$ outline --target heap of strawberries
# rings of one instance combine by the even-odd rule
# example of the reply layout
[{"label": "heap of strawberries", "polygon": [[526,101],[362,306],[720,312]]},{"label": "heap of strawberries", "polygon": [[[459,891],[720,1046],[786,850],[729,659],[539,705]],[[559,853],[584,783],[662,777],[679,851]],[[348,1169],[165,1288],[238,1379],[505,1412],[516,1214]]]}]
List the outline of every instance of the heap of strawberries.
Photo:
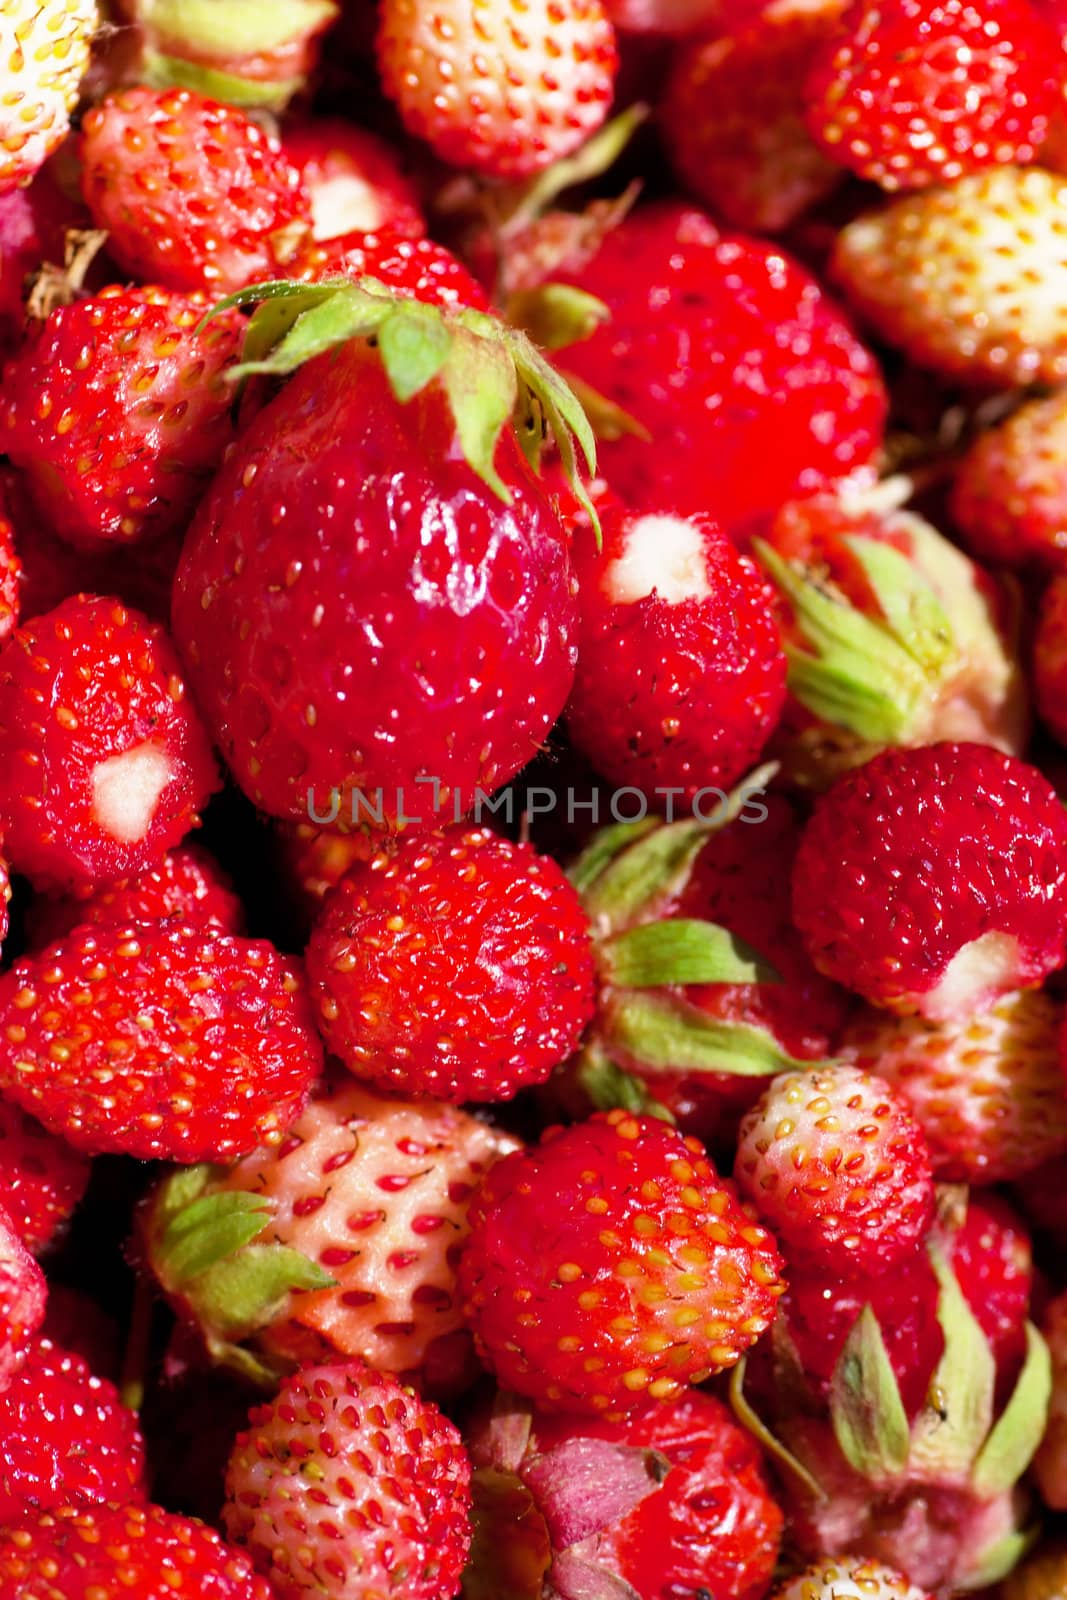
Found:
[{"label": "heap of strawberries", "polygon": [[1060,0],[333,0],[0,0],[0,1600],[950,1600],[1061,1600],[1067,1589],[1067,753],[1067,6]]}]

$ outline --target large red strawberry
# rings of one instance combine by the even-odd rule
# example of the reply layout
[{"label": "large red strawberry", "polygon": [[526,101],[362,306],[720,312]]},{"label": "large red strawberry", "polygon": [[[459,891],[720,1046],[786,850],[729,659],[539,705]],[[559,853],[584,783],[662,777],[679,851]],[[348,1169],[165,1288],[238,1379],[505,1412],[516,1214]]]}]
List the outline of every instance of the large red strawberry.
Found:
[{"label": "large red strawberry", "polygon": [[888,750],[838,780],[817,804],[802,841],[793,873],[793,914],[815,966],[873,1002],[903,1014],[916,1013],[934,1019],[956,1019],[1012,990],[1035,985],[1063,964],[1067,945],[1067,818],[1053,788],[1035,768],[982,745],[943,743],[911,750]]},{"label": "large red strawberry", "polygon": [[640,514],[615,512],[605,515],[601,550],[589,539],[577,542],[576,563],[580,586],[579,664],[565,716],[572,739],[602,775],[617,784],[639,788],[658,807],[656,796],[710,794],[715,786],[729,788],[752,766],[775,726],[785,699],[785,658],[766,583],[752,561],[738,553],[723,532],[706,516],[684,517],[663,509]]},{"label": "large red strawberry", "polygon": [[648,1600],[710,1592],[727,1600],[760,1600],[771,1580],[782,1532],[782,1514],[766,1483],[755,1441],[738,1426],[721,1400],[693,1389],[671,1406],[645,1406],[616,1422],[539,1410],[505,1391],[474,1415],[467,1434],[473,1465],[474,1539],[467,1583],[473,1592],[503,1592],[529,1568],[545,1577],[546,1592],[583,1593],[582,1583]]},{"label": "large red strawberry", "polygon": [[190,1162],[234,1159],[262,1142],[277,1146],[303,1105],[323,1059],[299,974],[269,944],[225,935],[215,928],[166,923],[84,925],[63,940],[17,963],[0,981],[0,1087],[6,1095],[80,1149]]},{"label": "large red strawberry", "polygon": [[330,1049],[356,1076],[383,1090],[454,1101],[511,1099],[521,1088],[540,1082],[575,1049],[593,1010],[593,964],[587,919],[577,895],[553,861],[485,829],[460,826],[405,835],[397,848],[351,870],[324,905],[307,949],[308,973],[323,1035]]},{"label": "large red strawberry", "polygon": [[65,889],[96,885],[146,869],[198,822],[198,811],[218,785],[215,763],[206,731],[186,692],[177,655],[162,628],[112,599],[80,594],[18,629],[0,660],[0,726],[6,755],[0,780],[0,810],[8,849],[15,866],[42,889]]},{"label": "large red strawberry", "polygon": [[81,1200],[89,1181],[89,1164],[85,1157],[7,1100],[0,1100],[0,1180],[5,1208],[18,1235],[33,1255],[41,1254],[61,1232]]},{"label": "large red strawberry", "polygon": [[96,0],[5,0],[0,10],[0,53],[4,66],[4,88],[0,106],[0,192],[28,183],[67,134],[70,115],[77,103],[81,80],[89,64],[91,42],[100,19]]},{"label": "large red strawberry", "polygon": [[687,1386],[733,1365],[772,1322],[781,1286],[777,1253],[768,1232],[751,1221],[716,1174],[699,1143],[652,1119],[616,1110],[545,1134],[539,1146],[504,1157],[487,1176],[471,1209],[471,1234],[460,1264],[460,1282],[480,1350],[501,1383],[553,1408],[588,1410],[614,1419],[643,1400],[675,1401]]},{"label": "large red strawberry", "polygon": [[176,1174],[163,1182],[142,1218],[146,1259],[180,1315],[197,1326],[213,1358],[268,1385],[297,1362],[359,1357],[381,1370],[397,1372],[436,1394],[464,1387],[476,1369],[456,1287],[457,1260],[468,1230],[466,1211],[478,1183],[495,1158],[515,1148],[515,1140],[455,1107],[434,1102],[385,1099],[339,1074],[320,1085],[279,1146],[257,1150],[226,1173],[210,1167]]},{"label": "large red strawberry", "polygon": [[959,464],[953,487],[951,503],[952,516],[967,545],[982,559],[999,566],[1061,570],[1067,567],[1067,393],[1061,391],[1026,402],[1000,423],[981,432]]},{"label": "large red strawberry", "polygon": [[726,526],[772,511],[793,494],[810,491],[871,461],[880,443],[887,402],[874,360],[855,338],[842,316],[801,266],[781,251],[744,237],[722,234],[704,213],[667,201],[634,210],[604,241],[593,260],[571,281],[606,304],[611,316],[586,338],[560,352],[560,365],[626,412],[639,425],[601,448],[601,467],[610,484],[629,504],[653,511],[669,505],[680,514],[707,513]]},{"label": "large red strawberry", "polygon": [[241,319],[235,314],[216,319],[199,334],[197,330],[211,304],[206,297],[174,294],[162,289],[112,289],[57,311],[36,327],[4,372],[4,391],[10,398],[0,413],[0,434],[6,454],[24,471],[34,500],[50,527],[73,543],[90,549],[184,530],[199,497],[230,442],[232,392],[224,376],[240,345]]},{"label": "large red strawberry", "polygon": [[393,148],[373,132],[341,118],[313,118],[296,124],[284,132],[283,151],[299,172],[310,203],[314,240],[321,242],[356,233],[389,233],[417,240],[426,233],[414,184],[407,178]]},{"label": "large red strawberry", "polygon": [[431,1404],[359,1362],[309,1367],[285,1382],[273,1403],[251,1411],[248,1430],[239,1436],[229,1464],[224,1522],[230,1538],[247,1546],[258,1568],[268,1575],[281,1600],[315,1594],[323,1600],[375,1600],[393,1590],[411,1600],[450,1600],[456,1593],[469,1546],[470,1464],[455,1426]]},{"label": "large red strawberry", "polygon": [[108,230],[108,250],[132,274],[178,291],[207,290],[220,295],[258,280],[282,277],[311,236],[310,208],[295,168],[286,160],[276,140],[241,111],[186,89],[157,90],[140,86],[115,91],[85,116],[81,137],[83,195],[97,225]]},{"label": "large red strawberry", "polygon": [[174,917],[192,925],[213,924],[228,934],[244,932],[244,908],[223,870],[209,853],[195,844],[171,849],[157,864],[137,876],[63,898],[36,896],[27,911],[27,930],[32,946],[43,947],[66,935],[81,924],[151,922]]}]

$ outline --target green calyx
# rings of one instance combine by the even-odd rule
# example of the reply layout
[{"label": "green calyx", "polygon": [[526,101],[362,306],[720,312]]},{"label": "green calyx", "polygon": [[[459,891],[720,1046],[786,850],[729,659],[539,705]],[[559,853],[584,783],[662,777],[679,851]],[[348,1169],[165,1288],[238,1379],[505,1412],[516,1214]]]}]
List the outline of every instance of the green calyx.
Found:
[{"label": "green calyx", "polygon": [[442,386],[454,419],[460,446],[470,466],[506,505],[512,498],[494,466],[497,447],[505,427],[512,426],[528,462],[537,470],[546,434],[551,435],[567,478],[599,537],[599,521],[579,475],[578,452],[590,477],[597,471],[594,433],[575,394],[524,332],[472,308],[442,309],[399,294],[374,278],[336,279],[313,285],[284,281],[253,286],[225,299],[211,315],[236,306],[258,306],[248,325],[242,362],[229,373],[235,381],[257,374],[284,377],[311,360],[358,338],[375,340],[392,393],[404,405],[435,381]]},{"label": "green calyx", "polygon": [[179,88],[191,90],[210,99],[242,109],[260,109],[280,114],[304,86],[303,78],[283,78],[268,80],[243,76],[159,51],[146,51],[140,75],[141,80],[149,87],[157,89]]},{"label": "green calyx", "polygon": [[794,1059],[779,1046],[768,1031],[752,1025],[722,1021],[682,998],[625,991],[614,997],[598,1038],[607,1052],[637,1063],[645,1071],[720,1074],[744,1077],[769,1077],[788,1070],[809,1070],[818,1063]]},{"label": "green calyx", "polygon": [[150,1262],[166,1294],[194,1317],[213,1357],[260,1382],[275,1377],[252,1351],[242,1348],[245,1341],[287,1314],[292,1294],[331,1288],[336,1281],[302,1253],[263,1238],[269,1232],[274,1206],[266,1196],[214,1187],[226,1170],[205,1165],[180,1170],[164,1180],[152,1201],[146,1225]]},{"label": "green calyx", "polygon": [[921,723],[922,715],[953,670],[958,655],[954,631],[933,585],[918,565],[889,543],[855,534],[844,539],[861,566],[877,600],[881,616],[869,617],[856,608],[837,590],[797,564],[789,562],[763,540],[754,541],[758,557],[789,606],[799,642],[787,642],[790,691],[810,712],[823,721],[846,728],[863,740],[882,745],[902,742]]},{"label": "green calyx", "polygon": [[214,0],[135,0],[136,18],[161,49],[184,58],[187,51],[200,60],[223,62],[236,58],[268,55],[297,45],[325,29],[339,14],[338,0]]},{"label": "green calyx", "polygon": [[591,1042],[583,1046],[575,1065],[576,1080],[594,1110],[622,1109],[635,1114],[652,1116],[673,1124],[675,1119],[670,1111],[653,1096],[647,1084],[636,1074],[627,1072],[610,1058],[599,1044]]}]

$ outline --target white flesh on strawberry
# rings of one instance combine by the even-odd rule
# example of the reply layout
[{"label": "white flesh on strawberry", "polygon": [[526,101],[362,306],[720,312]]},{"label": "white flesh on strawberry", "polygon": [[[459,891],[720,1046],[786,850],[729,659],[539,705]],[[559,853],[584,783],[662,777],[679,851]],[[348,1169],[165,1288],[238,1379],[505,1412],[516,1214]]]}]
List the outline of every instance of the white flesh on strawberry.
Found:
[{"label": "white flesh on strawberry", "polygon": [[634,604],[655,592],[659,599],[671,605],[709,598],[710,592],[703,538],[698,527],[685,519],[667,515],[648,515],[635,520],[626,531],[624,552],[607,566],[603,579],[604,594],[615,604]]},{"label": "white flesh on strawberry", "polygon": [[151,825],[160,797],[174,775],[169,758],[159,745],[145,742],[97,764],[92,776],[95,816],[100,826],[113,838],[123,843],[134,843],[144,838]]},{"label": "white flesh on strawberry", "polygon": [[946,1020],[957,1017],[1019,985],[1020,960],[1018,942],[1014,937],[998,932],[990,932],[964,946],[950,962],[938,984],[918,997],[920,1014],[934,1020]]},{"label": "white flesh on strawberry", "polygon": [[354,173],[335,176],[314,186],[311,193],[313,236],[318,241],[332,240],[353,231],[372,232],[382,227],[386,220],[385,211],[373,186]]}]

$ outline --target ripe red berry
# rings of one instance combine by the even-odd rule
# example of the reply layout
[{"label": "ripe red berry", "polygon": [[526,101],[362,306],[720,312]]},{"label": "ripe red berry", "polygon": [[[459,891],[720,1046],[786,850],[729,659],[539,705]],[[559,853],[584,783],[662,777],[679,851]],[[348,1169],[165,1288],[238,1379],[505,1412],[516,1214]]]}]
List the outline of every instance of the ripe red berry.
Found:
[{"label": "ripe red berry", "polygon": [[1058,570],[1067,569],[1067,394],[1060,392],[1024,403],[1003,421],[981,433],[960,462],[953,488],[951,506],[954,520],[968,546],[982,559],[1001,566]]},{"label": "ripe red berry", "polygon": [[305,254],[300,275],[314,282],[346,276],[354,280],[370,276],[399,293],[409,295],[422,302],[452,308],[463,306],[486,310],[490,307],[483,289],[460,260],[442,245],[428,238],[413,238],[394,229],[385,228],[371,232],[350,232],[314,245]]},{"label": "ripe red berry", "polygon": [[311,118],[285,130],[283,141],[284,154],[298,171],[310,204],[313,236],[318,243],[347,235],[385,232],[418,241],[426,232],[414,184],[406,177],[395,149],[376,134],[342,117]]},{"label": "ripe red berry", "polygon": [[31,944],[39,948],[64,937],[81,924],[150,922],[176,917],[190,926],[213,925],[227,933],[241,933],[244,929],[244,908],[222,868],[210,853],[194,844],[170,849],[157,864],[135,877],[62,898],[35,897],[27,911],[27,930]]},{"label": "ripe red berry", "polygon": [[48,1288],[44,1275],[19,1235],[14,1222],[0,1205],[0,1391],[4,1389],[28,1355],[33,1336],[43,1321]]},{"label": "ripe red berry", "polygon": [[85,1157],[14,1105],[0,1099],[0,1183],[4,1205],[15,1230],[32,1254],[39,1255],[54,1241],[82,1199],[89,1180],[89,1164]]}]

